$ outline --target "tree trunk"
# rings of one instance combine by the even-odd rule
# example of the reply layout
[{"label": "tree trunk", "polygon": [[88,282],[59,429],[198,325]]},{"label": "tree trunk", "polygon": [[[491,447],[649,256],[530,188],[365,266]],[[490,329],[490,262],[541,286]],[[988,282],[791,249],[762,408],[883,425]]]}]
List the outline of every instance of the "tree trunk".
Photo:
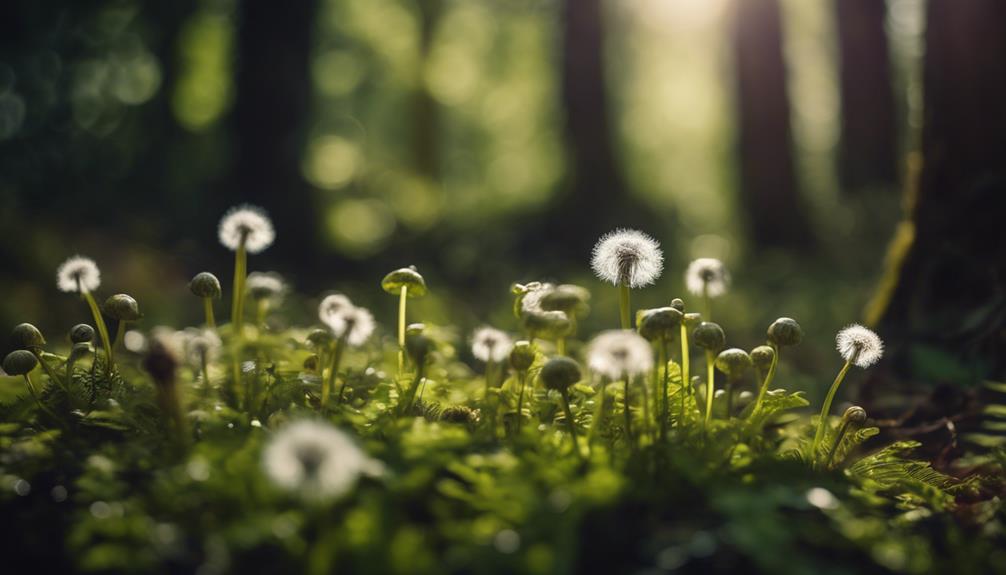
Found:
[{"label": "tree trunk", "polygon": [[837,22],[841,88],[842,128],[839,155],[839,175],[843,190],[850,192],[864,191],[875,186],[894,186],[897,181],[895,115],[887,37],[884,28],[886,3],[876,0],[835,0]]},{"label": "tree trunk", "polygon": [[789,104],[782,48],[780,11],[777,0],[740,0],[735,4],[734,43],[736,60],[739,124],[740,200],[748,219],[749,235],[756,247],[778,247],[805,249],[811,246],[812,233],[797,186],[792,151]]},{"label": "tree trunk", "polygon": [[260,205],[272,215],[277,233],[277,241],[268,254],[289,262],[291,268],[308,269],[318,261],[318,216],[312,190],[299,171],[304,147],[311,92],[310,61],[316,0],[300,0],[282,5],[264,0],[245,0],[239,3],[236,97],[233,118],[235,130],[234,155],[229,203],[246,202]]},{"label": "tree trunk", "polygon": [[867,315],[889,342],[888,364],[901,379],[930,382],[975,383],[985,378],[1006,379],[1006,260],[1006,234],[1003,229],[1003,216],[1006,212],[1006,38],[1006,4],[998,0],[931,0],[928,7],[924,69],[924,118],[921,167],[916,186],[909,189],[909,213],[892,247],[887,275]]}]

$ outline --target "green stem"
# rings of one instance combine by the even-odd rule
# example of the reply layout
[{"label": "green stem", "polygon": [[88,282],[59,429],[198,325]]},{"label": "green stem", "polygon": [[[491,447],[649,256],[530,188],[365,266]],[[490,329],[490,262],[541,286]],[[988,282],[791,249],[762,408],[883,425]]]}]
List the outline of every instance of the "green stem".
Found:
[{"label": "green stem", "polygon": [[[645,378],[640,378],[642,394],[643,396],[643,434],[652,440],[652,420],[650,406],[649,390],[645,380]],[[654,393],[656,390],[656,386],[654,386]]]},{"label": "green stem", "polygon": [[726,419],[728,420],[732,417],[733,407],[733,398],[734,378],[728,375],[725,389],[726,395]]},{"label": "green stem", "polygon": [[588,444],[592,444],[598,430],[605,415],[605,395],[606,383],[602,378],[598,392],[598,399],[596,404],[595,411],[588,433]]},{"label": "green stem", "polygon": [[[329,372],[323,381],[321,401],[321,407],[324,408],[327,404],[330,393],[335,381],[336,376],[338,369],[346,343],[346,338],[352,326],[347,326],[342,336],[336,341]],[[345,383],[340,387],[336,403],[340,403]]]},{"label": "green stem", "polygon": [[858,354],[855,354],[847,360],[835,379],[828,392],[822,407],[818,425],[811,448],[810,457],[811,461],[816,461],[818,449],[828,426],[828,416],[833,401],[839,387],[852,365]]},{"label": "green stem", "polygon": [[715,373],[714,364],[714,358],[712,350],[706,349],[707,374],[706,395],[706,410],[704,422],[708,426],[711,419],[713,401],[713,397],[715,390],[715,386],[714,377]]},{"label": "green stem", "polygon": [[566,356],[566,337],[558,337],[556,344],[557,351],[557,355],[562,356]]},{"label": "green stem", "polygon": [[682,381],[683,393],[686,389],[691,394],[691,382],[689,369],[690,363],[690,356],[689,352],[687,327],[685,325],[683,320],[680,329],[681,348],[682,364],[681,362]]},{"label": "green stem", "polygon": [[569,402],[568,394],[568,390],[562,389],[560,392],[567,428],[570,434],[574,449],[577,455],[582,458],[583,456],[580,450],[575,428],[575,424]]},{"label": "green stem", "polygon": [[67,427],[66,422],[42,402],[27,372],[23,376],[30,394],[41,410],[51,417],[62,426],[65,428]]},{"label": "green stem", "polygon": [[256,302],[256,324],[260,329],[264,329],[265,325],[265,321],[268,310],[268,299],[261,299]]},{"label": "green stem", "polygon": [[399,348],[398,357],[398,375],[401,376],[404,371],[405,349],[406,318],[407,298],[407,286],[403,285],[401,288],[398,315],[398,344]]},{"label": "green stem", "polygon": [[[51,366],[48,365],[40,351],[36,349],[29,350],[34,354],[38,362],[49,378],[57,385],[61,386],[65,391],[69,391],[69,378],[67,378],[66,382],[61,381],[57,376]],[[67,361],[69,362],[69,357]]]},{"label": "green stem", "polygon": [[769,369],[765,377],[761,386],[753,408],[751,412],[748,416],[749,420],[754,420],[761,410],[764,398],[768,388],[775,376],[778,361],[779,349],[773,345],[774,353],[771,360]]},{"label": "green stem", "polygon": [[82,294],[88,304],[95,322],[105,352],[106,360],[106,375],[110,375],[114,366],[114,354],[110,339],[108,330],[96,301],[90,292],[83,290]]},{"label": "green stem", "polygon": [[416,374],[406,393],[402,396],[396,410],[399,417],[405,414],[410,409],[421,381],[422,381],[424,368],[423,366],[417,366]]},{"label": "green stem", "polygon": [[241,337],[242,333],[244,309],[245,289],[245,283],[247,271],[247,251],[245,245],[245,238],[243,237],[235,253],[235,266],[233,287],[231,321],[236,337]]},{"label": "green stem", "polygon": [[619,289],[619,303],[620,309],[621,329],[631,329],[632,325],[630,311],[630,295],[629,286],[621,282],[618,287]]},{"label": "green stem", "polygon": [[825,469],[829,468],[843,439],[848,432],[850,421],[843,421],[838,433],[837,433],[830,450],[824,463]]},{"label": "green stem", "polygon": [[207,354],[204,352],[200,354],[200,363],[203,382],[204,395],[208,395],[211,389],[208,371],[208,367]]},{"label": "green stem", "polygon": [[526,371],[519,371],[517,372],[519,383],[519,394],[517,408],[517,421],[516,426],[517,434],[519,435],[521,431],[523,414],[522,410],[526,379]]},{"label": "green stem", "polygon": [[207,297],[203,298],[204,310],[206,321],[206,325],[211,329],[216,329],[216,325],[213,306],[212,298]]},{"label": "green stem", "polygon": [[635,443],[633,440],[631,425],[631,416],[629,390],[629,378],[625,377],[623,381],[623,387],[624,395],[623,400],[626,437],[627,441],[633,450],[635,447]]},{"label": "green stem", "polygon": [[709,294],[708,285],[708,281],[703,281],[703,297],[705,316],[705,321],[712,322],[711,305],[711,299]]},{"label": "green stem", "polygon": [[116,335],[115,339],[113,343],[113,349],[121,349],[123,345],[125,332],[127,331],[127,321],[120,320],[117,326]]}]

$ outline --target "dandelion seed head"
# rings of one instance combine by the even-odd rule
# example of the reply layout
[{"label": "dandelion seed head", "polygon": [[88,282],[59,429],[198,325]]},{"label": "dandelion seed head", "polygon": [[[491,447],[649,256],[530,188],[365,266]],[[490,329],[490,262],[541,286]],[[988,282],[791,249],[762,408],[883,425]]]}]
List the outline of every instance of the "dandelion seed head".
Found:
[{"label": "dandelion seed head", "polygon": [[57,271],[57,288],[64,292],[94,292],[100,285],[100,272],[95,262],[89,258],[77,255],[69,258],[60,265]]},{"label": "dandelion seed head", "polygon": [[651,284],[660,276],[663,266],[663,256],[658,242],[647,234],[634,230],[618,229],[603,236],[594,247],[591,264],[594,272],[602,280],[617,285],[626,285],[631,288],[638,288]]},{"label": "dandelion seed head", "polygon": [[286,284],[278,274],[271,272],[253,272],[246,277],[246,289],[253,299],[260,300],[276,300],[281,298],[287,288]]},{"label": "dandelion seed head", "polygon": [[324,422],[306,420],[292,423],[276,433],[263,451],[262,463],[266,476],[280,488],[296,493],[306,500],[317,502],[331,500],[344,496],[353,489],[362,474],[380,474],[381,464],[368,457],[352,440],[347,434]]},{"label": "dandelion seed head", "polygon": [[342,323],[337,325],[331,325],[333,331],[336,337],[340,338],[345,337],[346,342],[351,346],[358,347],[367,341],[373,332],[376,326],[373,316],[369,311],[361,307],[353,306],[342,314]]},{"label": "dandelion seed head", "polygon": [[588,367],[596,373],[613,380],[636,376],[651,371],[654,363],[652,349],[646,339],[630,330],[609,330],[601,333],[592,340],[587,351]]},{"label": "dandelion seed head", "polygon": [[520,310],[522,314],[533,313],[539,313],[548,311],[542,305],[544,299],[555,290],[555,286],[550,283],[531,282],[525,286],[521,286],[524,290],[520,300]]},{"label": "dandelion seed head", "polygon": [[853,324],[839,331],[836,337],[836,346],[843,359],[850,361],[855,365],[861,368],[867,368],[880,360],[884,350],[883,342],[877,334],[871,330],[858,324]]},{"label": "dandelion seed head", "polygon": [[494,328],[486,326],[475,331],[472,337],[472,352],[475,358],[483,362],[489,363],[490,362],[498,363],[507,358],[513,345],[511,339],[506,333]]},{"label": "dandelion seed head", "polygon": [[698,258],[690,263],[685,274],[686,289],[695,296],[701,296],[705,293],[714,298],[725,294],[729,287],[730,279],[729,273],[724,265],[720,260],[712,258]]},{"label": "dandelion seed head", "polygon": [[346,313],[350,311],[354,306],[348,297],[342,294],[333,294],[325,297],[319,305],[318,311],[318,315],[321,322],[327,325],[334,331],[341,332],[344,326]]},{"label": "dandelion seed head", "polygon": [[271,221],[265,211],[259,207],[248,205],[241,205],[232,208],[223,216],[219,223],[218,234],[220,242],[230,250],[235,251],[239,248],[243,240],[248,253],[255,254],[264,250],[272,244],[275,238],[275,232]]},{"label": "dandelion seed head", "polygon": [[188,337],[185,338],[184,345],[187,359],[192,366],[200,367],[203,361],[210,362],[216,359],[222,347],[222,341],[215,331],[208,329],[192,329],[186,331]]}]

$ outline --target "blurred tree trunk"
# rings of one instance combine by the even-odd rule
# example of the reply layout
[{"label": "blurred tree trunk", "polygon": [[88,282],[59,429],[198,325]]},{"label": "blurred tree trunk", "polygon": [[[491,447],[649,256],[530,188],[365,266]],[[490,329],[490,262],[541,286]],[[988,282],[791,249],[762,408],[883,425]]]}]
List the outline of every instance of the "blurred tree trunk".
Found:
[{"label": "blurred tree trunk", "polygon": [[[288,261],[291,268],[307,269],[318,261],[318,218],[313,192],[300,171],[309,114],[311,89],[310,60],[317,0],[305,0],[281,4],[263,0],[245,0],[239,3],[237,57],[236,98],[233,115],[235,140],[228,203],[247,202],[260,205],[272,215],[277,233],[277,242],[268,253],[275,258]],[[227,206],[217,206],[220,211]]]},{"label": "blurred tree trunk", "polygon": [[640,228],[660,237],[659,220],[641,201],[630,194],[619,168],[610,116],[604,67],[605,25],[601,0],[563,0],[561,10],[561,96],[565,119],[565,129],[569,163],[568,183],[541,216],[541,231],[529,236],[538,249],[547,245],[542,240],[563,238],[565,253],[588,253],[600,235],[617,226]]},{"label": "blurred tree trunk", "polygon": [[852,192],[861,191],[877,185],[892,186],[897,182],[895,115],[887,37],[884,27],[886,8],[885,2],[874,0],[836,0],[835,4],[838,28],[842,116],[842,127],[839,157],[839,175],[843,190]]},{"label": "blurred tree trunk", "polygon": [[739,118],[738,143],[741,203],[748,218],[749,236],[757,247],[809,248],[813,237],[796,181],[791,139],[790,112],[782,47],[780,10],[777,0],[740,0],[735,3],[734,44],[737,72],[737,101]]},{"label": "blurred tree trunk", "polygon": [[924,117],[921,170],[908,190],[908,214],[892,244],[886,276],[868,312],[868,321],[876,323],[890,345],[888,363],[902,379],[956,383],[975,382],[983,378],[1006,379],[1006,260],[1006,235],[1002,226],[1006,208],[1006,3],[996,0],[933,0],[929,1],[924,68]]}]

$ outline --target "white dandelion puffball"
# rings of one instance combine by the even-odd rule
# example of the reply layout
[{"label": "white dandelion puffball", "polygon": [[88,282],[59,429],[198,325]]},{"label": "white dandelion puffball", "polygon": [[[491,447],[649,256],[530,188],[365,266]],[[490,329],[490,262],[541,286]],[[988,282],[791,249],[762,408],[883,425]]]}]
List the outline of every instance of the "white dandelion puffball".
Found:
[{"label": "white dandelion puffball", "polygon": [[472,352],[475,358],[486,363],[493,362],[498,363],[507,358],[512,348],[512,339],[505,333],[497,329],[486,326],[475,331],[472,337]]},{"label": "white dandelion puffball", "polygon": [[603,236],[594,247],[591,264],[594,272],[602,280],[617,285],[626,285],[631,288],[638,288],[651,284],[660,276],[663,266],[663,256],[658,242],[647,234],[634,230],[618,229]]},{"label": "white dandelion puffball", "polygon": [[630,378],[650,371],[654,364],[652,349],[649,343],[641,336],[630,330],[609,330],[601,333],[592,340],[587,351],[588,367],[593,371],[612,380],[617,380],[628,377]]},{"label": "white dandelion puffball", "polygon": [[874,364],[881,359],[884,349],[883,342],[875,332],[863,326],[857,324],[853,324],[839,331],[836,338],[836,346],[843,359],[850,361],[855,365],[861,368],[866,368]]},{"label": "white dandelion puffball", "polygon": [[272,272],[253,272],[246,277],[246,290],[252,298],[257,300],[270,299],[279,299],[284,293],[286,289],[286,285],[282,278],[277,274]]},{"label": "white dandelion puffball", "polygon": [[729,273],[724,265],[720,260],[712,258],[698,258],[690,263],[685,274],[686,289],[693,295],[700,296],[706,294],[714,298],[725,294],[729,287],[730,279]]},{"label": "white dandelion puffball", "polygon": [[350,492],[362,474],[375,475],[381,473],[381,464],[369,458],[352,440],[348,435],[325,422],[304,420],[290,424],[277,432],[264,449],[262,462],[266,476],[279,487],[298,494],[307,500],[320,501],[338,498]]},{"label": "white dandelion puffball", "polygon": [[364,308],[354,306],[344,312],[341,325],[331,325],[334,335],[340,338],[345,337],[347,343],[354,347],[360,346],[368,340],[375,328],[375,322],[371,313]]},{"label": "white dandelion puffball", "polygon": [[275,232],[270,219],[263,209],[249,205],[242,205],[230,209],[222,218],[219,224],[219,241],[230,250],[235,251],[242,245],[242,239],[248,253],[255,254],[264,250],[272,244],[275,238]]},{"label": "white dandelion puffball", "polygon": [[60,265],[57,271],[57,288],[65,292],[92,292],[100,286],[100,272],[95,262],[88,258],[77,255],[69,258]]},{"label": "white dandelion puffball", "polygon": [[520,299],[521,312],[525,314],[532,313],[542,313],[547,311],[542,308],[542,300],[556,288],[552,283],[546,283],[532,282],[525,286],[527,290]]},{"label": "white dandelion puffball", "polygon": [[186,352],[186,356],[190,364],[195,367],[201,367],[203,360],[208,363],[213,361],[217,358],[222,347],[222,341],[215,331],[210,329],[202,329],[192,328],[185,331],[184,346]]},{"label": "white dandelion puffball", "polygon": [[318,309],[318,316],[321,322],[327,325],[334,331],[341,331],[344,324],[346,313],[350,311],[354,306],[347,296],[340,294],[333,294],[325,297],[321,302]]}]

